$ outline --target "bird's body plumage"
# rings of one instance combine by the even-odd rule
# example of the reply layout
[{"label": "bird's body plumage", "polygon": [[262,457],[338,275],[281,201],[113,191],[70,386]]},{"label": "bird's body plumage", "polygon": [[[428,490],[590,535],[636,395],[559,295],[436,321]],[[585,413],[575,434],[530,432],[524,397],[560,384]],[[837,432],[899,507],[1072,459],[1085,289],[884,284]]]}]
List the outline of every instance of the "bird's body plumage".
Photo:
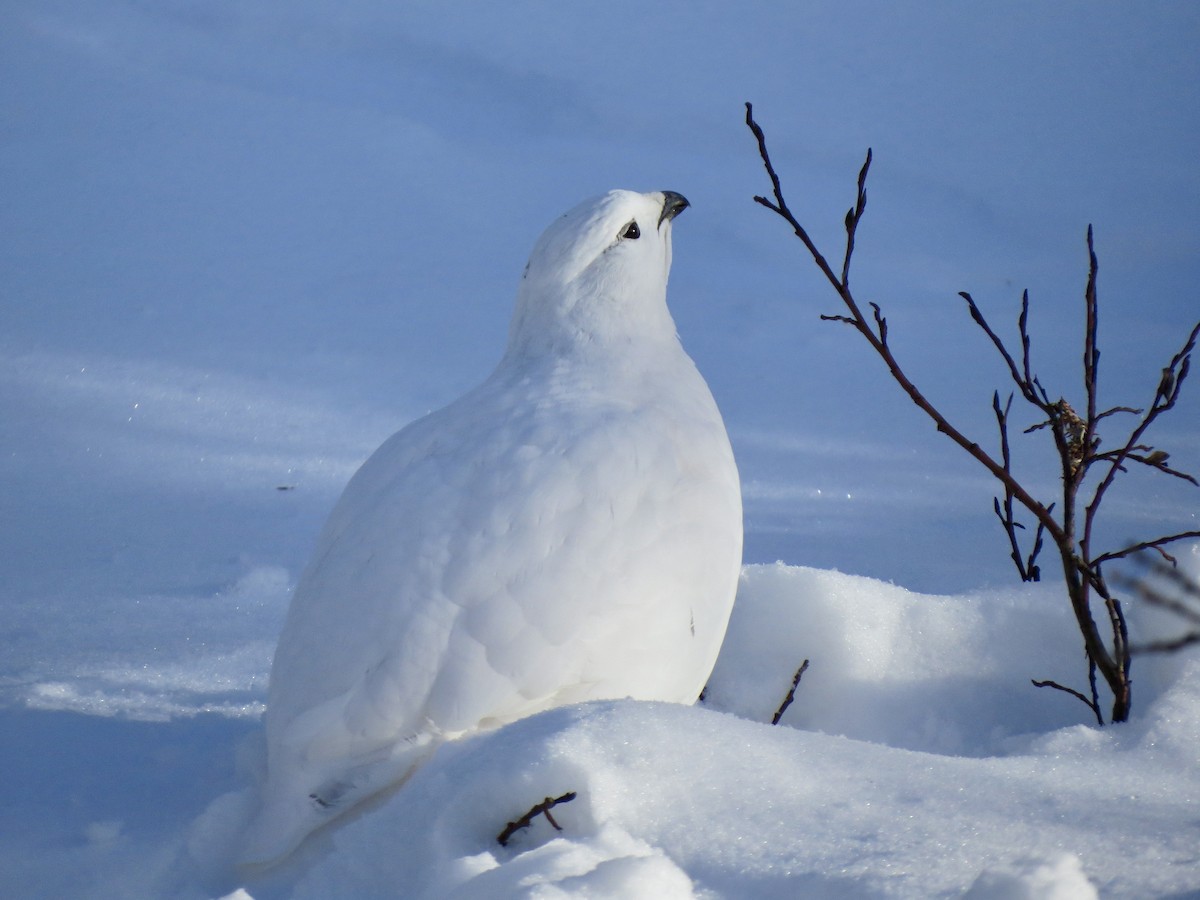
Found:
[{"label": "bird's body plumage", "polygon": [[401,778],[440,742],[569,702],[620,697],[693,702],[711,671],[729,619],[741,557],[741,511],[737,472],[722,420],[707,386],[675,336],[665,300],[672,194],[615,192],[568,213],[543,235],[526,269],[505,357],[487,381],[455,402],[407,426],[383,444],[353,477],[327,523],[294,595],[272,668],[267,715],[268,773],[260,813],[248,832],[246,860],[265,863],[285,855],[312,829]]}]

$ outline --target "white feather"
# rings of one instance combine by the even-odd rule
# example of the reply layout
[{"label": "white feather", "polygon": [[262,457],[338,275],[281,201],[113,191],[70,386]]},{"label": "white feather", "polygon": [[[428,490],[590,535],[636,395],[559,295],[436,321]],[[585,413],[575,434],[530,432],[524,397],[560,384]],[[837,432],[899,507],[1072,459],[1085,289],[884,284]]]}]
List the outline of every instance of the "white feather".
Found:
[{"label": "white feather", "polygon": [[[411,424],[384,443],[349,482],[296,589],[274,660],[267,713],[268,773],[259,814],[246,833],[244,861],[262,864],[283,858],[311,831],[374,793],[399,782],[443,740],[506,723],[546,708],[587,699],[628,697],[691,703],[711,672],[728,622],[740,564],[742,531],[738,476],[722,420],[706,384],[679,343],[665,302],[673,216],[662,216],[671,194],[616,191],[581,205],[554,223],[538,241],[523,277],[506,353],[489,380],[449,406]],[[641,235],[621,238],[633,221]]]}]

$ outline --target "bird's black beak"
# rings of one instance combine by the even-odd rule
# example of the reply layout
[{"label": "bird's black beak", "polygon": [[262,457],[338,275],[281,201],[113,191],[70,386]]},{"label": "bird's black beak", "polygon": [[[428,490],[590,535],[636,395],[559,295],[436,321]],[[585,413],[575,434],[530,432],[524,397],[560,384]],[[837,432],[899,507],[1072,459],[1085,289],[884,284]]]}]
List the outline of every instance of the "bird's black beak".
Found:
[{"label": "bird's black beak", "polygon": [[681,212],[690,205],[688,200],[679,193],[672,191],[663,191],[664,199],[664,203],[658,224],[659,228],[663,222],[672,220]]}]

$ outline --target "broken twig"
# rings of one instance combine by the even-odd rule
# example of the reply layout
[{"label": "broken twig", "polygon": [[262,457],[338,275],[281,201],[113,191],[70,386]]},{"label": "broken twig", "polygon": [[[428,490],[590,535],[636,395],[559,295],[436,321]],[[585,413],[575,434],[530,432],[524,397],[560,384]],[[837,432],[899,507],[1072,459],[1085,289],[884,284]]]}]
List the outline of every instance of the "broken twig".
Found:
[{"label": "broken twig", "polygon": [[503,831],[498,835],[497,840],[501,846],[506,846],[514,834],[519,830],[529,827],[536,816],[544,815],[549,823],[558,831],[562,829],[550,813],[551,809],[560,804],[570,802],[576,798],[576,792],[568,792],[556,798],[546,797],[542,802],[535,805],[518,820],[508,822]]},{"label": "broken twig", "polygon": [[771,725],[777,725],[786,709],[791,705],[794,700],[796,690],[804,673],[809,665],[809,660],[805,659],[794,675],[790,688],[782,702],[772,718]]}]

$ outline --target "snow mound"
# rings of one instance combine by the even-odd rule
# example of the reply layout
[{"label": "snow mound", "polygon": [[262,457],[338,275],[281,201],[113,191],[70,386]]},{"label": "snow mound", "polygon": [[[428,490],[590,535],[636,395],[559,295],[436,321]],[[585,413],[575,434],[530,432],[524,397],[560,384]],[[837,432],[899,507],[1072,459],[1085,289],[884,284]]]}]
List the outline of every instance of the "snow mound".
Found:
[{"label": "snow mound", "polygon": [[[1021,666],[1042,662],[1028,646],[1053,614],[1038,592],[952,598],[917,595],[870,579],[780,565],[746,567],[731,633],[704,706],[607,700],[557,709],[443,747],[399,789],[339,827],[319,832],[286,867],[265,874],[221,872],[210,860],[221,835],[236,833],[246,795],[228,794],[196,825],[210,843],[193,840],[195,854],[209,853],[208,897],[242,887],[256,900],[328,897],[730,897],[748,898],[835,897],[1019,897],[1143,897],[1200,888],[1189,830],[1191,798],[1200,794],[1196,733],[1200,716],[1200,659],[1184,660],[1174,681],[1129,726],[1102,730],[1078,724],[1012,739],[1043,705],[1062,699],[1029,686]],[[768,725],[776,696],[789,685],[796,646],[812,661],[783,720],[808,722],[806,728]],[[952,689],[975,653],[984,676],[1014,669],[1015,686],[982,691],[974,707],[960,694],[986,677]],[[499,832],[538,803],[570,792],[576,796],[551,811],[560,832],[542,815],[501,847]],[[946,734],[962,735],[963,744],[999,755],[970,757],[896,747],[887,740],[942,742]],[[1066,721],[1078,722],[1087,712],[1068,703]],[[719,702],[738,708],[736,714],[712,708]],[[876,717],[848,714],[863,705]],[[926,663],[909,659],[915,646]]]},{"label": "snow mound", "polygon": [[1079,858],[1069,854],[1062,854],[1051,860],[1030,859],[1017,861],[1008,871],[989,871],[982,873],[966,894],[964,900],[1097,900],[1099,894],[1083,873]]},{"label": "snow mound", "polygon": [[1084,708],[1070,697],[1038,695],[1029,680],[1048,678],[1070,684],[1086,674],[1079,660],[1078,640],[1064,601],[1047,585],[976,593],[959,597],[924,595],[868,578],[782,564],[746,567],[726,640],[706,691],[706,705],[758,721],[772,721],[802,660],[810,660],[793,704],[783,714],[781,723],[928,752],[981,755],[1003,751],[1007,741],[1022,732],[1043,732],[1078,722]]}]

